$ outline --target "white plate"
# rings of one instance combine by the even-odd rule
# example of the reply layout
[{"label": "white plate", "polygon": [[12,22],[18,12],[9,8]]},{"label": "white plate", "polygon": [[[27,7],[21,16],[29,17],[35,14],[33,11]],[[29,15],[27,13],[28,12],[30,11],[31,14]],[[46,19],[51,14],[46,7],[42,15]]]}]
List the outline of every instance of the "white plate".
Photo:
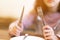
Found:
[{"label": "white plate", "polygon": [[[34,36],[28,36],[24,39],[27,40],[45,40],[43,38]],[[24,36],[17,36],[19,37],[14,37],[9,40],[23,40],[24,38]]]}]

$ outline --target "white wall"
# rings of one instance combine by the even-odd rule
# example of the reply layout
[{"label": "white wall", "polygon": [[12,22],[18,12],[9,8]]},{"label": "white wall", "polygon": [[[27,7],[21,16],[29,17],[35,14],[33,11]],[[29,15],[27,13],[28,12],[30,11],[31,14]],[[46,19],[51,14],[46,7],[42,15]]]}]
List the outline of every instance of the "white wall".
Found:
[{"label": "white wall", "polygon": [[0,17],[9,17],[16,18],[20,17],[21,10],[19,9],[22,9],[22,4],[23,0],[0,0]]},{"label": "white wall", "polygon": [[28,12],[34,8],[34,4],[36,0],[0,0],[0,17],[10,17],[15,18],[19,18],[21,14],[23,6],[24,4],[25,8],[24,15],[28,14]]}]

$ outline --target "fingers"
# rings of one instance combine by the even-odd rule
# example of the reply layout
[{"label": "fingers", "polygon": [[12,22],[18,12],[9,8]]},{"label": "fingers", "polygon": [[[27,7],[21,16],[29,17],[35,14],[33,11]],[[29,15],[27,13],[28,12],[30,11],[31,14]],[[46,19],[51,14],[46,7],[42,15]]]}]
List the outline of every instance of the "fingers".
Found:
[{"label": "fingers", "polygon": [[53,28],[47,25],[43,27],[43,32],[45,33],[49,33],[54,34],[54,30],[52,29]]},{"label": "fingers", "polygon": [[16,31],[15,28],[10,30],[9,31],[10,36],[15,36],[16,35]]},{"label": "fingers", "polygon": [[[9,34],[11,35],[20,36],[20,32],[24,31],[23,30],[23,29],[22,25],[18,26],[17,23],[18,22],[15,22],[11,24],[9,28]],[[21,27],[20,28],[20,26],[21,26]]]},{"label": "fingers", "polygon": [[43,27],[43,34],[45,39],[48,40],[52,40],[54,35],[54,31],[53,30],[50,26],[47,25]]},{"label": "fingers", "polygon": [[43,33],[46,40],[49,39],[53,39],[51,37],[51,33],[47,31],[48,32],[45,32]]},{"label": "fingers", "polygon": [[18,29],[17,32],[18,30],[23,31],[23,25],[21,23],[19,27],[16,23],[16,29]]},{"label": "fingers", "polygon": [[14,28],[10,31],[10,35],[11,34],[16,36],[17,34],[19,37],[21,30],[21,28],[13,27]]},{"label": "fingers", "polygon": [[20,36],[20,34],[23,30],[24,29],[18,26],[16,26],[16,36]]}]

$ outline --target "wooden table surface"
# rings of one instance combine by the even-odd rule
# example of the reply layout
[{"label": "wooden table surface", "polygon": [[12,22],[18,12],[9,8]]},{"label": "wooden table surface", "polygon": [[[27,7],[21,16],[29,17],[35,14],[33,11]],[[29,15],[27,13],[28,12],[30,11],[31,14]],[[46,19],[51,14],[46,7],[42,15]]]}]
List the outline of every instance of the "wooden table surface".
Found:
[{"label": "wooden table surface", "polygon": [[9,38],[10,38],[7,30],[0,29],[0,40],[9,40]]},{"label": "wooden table surface", "polygon": [[15,20],[14,18],[1,18],[0,16],[0,40],[9,40],[10,36],[9,38],[8,30],[9,24]]}]

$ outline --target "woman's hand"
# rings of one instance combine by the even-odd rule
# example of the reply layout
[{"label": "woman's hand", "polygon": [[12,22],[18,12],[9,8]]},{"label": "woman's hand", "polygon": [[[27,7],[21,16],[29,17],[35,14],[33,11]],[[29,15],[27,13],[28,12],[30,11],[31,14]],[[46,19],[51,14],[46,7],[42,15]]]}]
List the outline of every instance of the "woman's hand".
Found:
[{"label": "woman's hand", "polygon": [[47,25],[43,27],[43,33],[45,40],[58,40],[58,39],[55,34],[54,31],[50,26]]},{"label": "woman's hand", "polygon": [[18,21],[14,21],[16,22],[11,23],[9,27],[9,32],[10,36],[20,36],[20,34],[23,30],[23,25],[21,23],[19,27],[18,25]]}]

